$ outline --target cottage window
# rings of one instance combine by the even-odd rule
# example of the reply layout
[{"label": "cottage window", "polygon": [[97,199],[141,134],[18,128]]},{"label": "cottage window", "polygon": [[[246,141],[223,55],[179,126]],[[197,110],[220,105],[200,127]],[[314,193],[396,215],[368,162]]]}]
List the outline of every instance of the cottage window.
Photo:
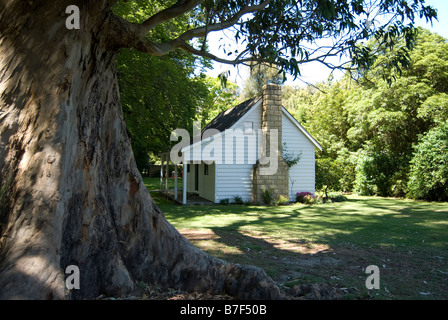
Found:
[{"label": "cottage window", "polygon": [[252,134],[253,132],[253,122],[251,121],[245,121],[244,124],[244,134]]}]

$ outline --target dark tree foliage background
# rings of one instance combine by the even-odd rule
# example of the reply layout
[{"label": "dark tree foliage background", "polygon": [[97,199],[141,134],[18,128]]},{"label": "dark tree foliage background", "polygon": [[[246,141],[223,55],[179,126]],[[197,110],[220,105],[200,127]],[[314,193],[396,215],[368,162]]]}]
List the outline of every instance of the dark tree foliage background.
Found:
[{"label": "dark tree foliage background", "polygon": [[171,143],[169,139],[172,131],[177,128],[192,129],[193,120],[195,120],[200,107],[204,102],[209,93],[209,89],[204,76],[194,76],[194,68],[189,63],[192,59],[191,55],[187,56],[187,54],[179,55],[172,54],[161,57],[150,56],[131,49],[125,49],[119,53],[116,64],[124,115],[131,139],[131,143],[139,170],[146,169],[149,162],[151,153],[157,156],[161,152],[167,151]]},{"label": "dark tree foliage background", "polygon": [[[371,40],[367,46],[382,52],[370,70],[356,73],[347,73],[345,77],[338,81],[330,80],[317,86],[323,91],[312,88],[293,90],[289,92],[285,103],[302,123],[317,139],[323,146],[323,152],[317,155],[317,188],[329,187],[334,190],[356,192],[366,195],[397,196],[407,196],[417,198],[448,200],[446,166],[443,156],[446,144],[446,135],[434,133],[444,129],[448,120],[448,40],[419,27],[416,41],[413,44],[413,50],[409,52],[409,62],[405,65],[400,65],[399,71],[389,68],[394,58],[405,45],[405,38],[394,50],[383,51],[382,44],[375,39]],[[423,150],[429,154],[433,152],[442,156],[436,161],[422,156]]]}]

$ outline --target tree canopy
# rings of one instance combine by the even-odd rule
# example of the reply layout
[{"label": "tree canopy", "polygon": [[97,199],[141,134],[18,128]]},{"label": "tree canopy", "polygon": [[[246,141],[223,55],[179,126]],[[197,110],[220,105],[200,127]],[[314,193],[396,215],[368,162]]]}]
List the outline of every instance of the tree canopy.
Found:
[{"label": "tree canopy", "polygon": [[284,80],[276,66],[265,64],[255,64],[250,66],[250,75],[245,79],[242,90],[240,96],[240,100],[244,101],[255,97],[261,95],[263,86],[267,83],[271,83],[282,84]]},{"label": "tree canopy", "polygon": [[150,153],[157,155],[161,152],[165,152],[170,144],[169,138],[172,131],[177,128],[192,129],[192,121],[196,119],[197,111],[209,93],[207,84],[204,77],[198,77],[192,76],[194,69],[187,65],[191,57],[177,57],[173,54],[161,57],[150,56],[134,50],[127,49],[120,52],[116,62],[120,92],[120,96],[123,107],[123,111],[130,137],[138,168],[141,170],[147,168]]},{"label": "tree canopy", "polygon": [[[208,59],[199,57],[188,52],[178,50],[162,56],[154,56],[143,53],[131,48],[125,48],[120,50],[116,60],[121,101],[123,106],[124,116],[131,139],[132,146],[138,168],[142,171],[147,168],[150,161],[150,156],[153,155],[152,159],[157,159],[159,153],[167,151],[171,144],[170,137],[171,132],[177,128],[182,128],[192,131],[192,124],[194,120],[205,122],[225,107],[230,107],[232,103],[229,99],[232,94],[232,83],[228,84],[227,88],[220,87],[218,82],[204,75],[204,71],[212,66]],[[114,12],[135,23],[140,23],[149,15],[153,14],[164,3],[153,1],[147,1],[145,5],[139,6],[139,2],[133,2],[126,5],[119,4],[114,7]],[[156,38],[166,39],[173,33],[178,33],[186,30],[189,18],[186,16],[157,29]],[[227,105],[223,107],[221,99],[225,101]]]},{"label": "tree canopy", "polygon": [[[438,167],[432,162],[422,163],[426,158],[415,159],[414,153],[422,154],[422,150],[428,150],[429,141],[434,142],[435,137],[446,137],[442,134],[425,135],[426,141],[419,137],[429,131],[441,127],[448,119],[447,97],[448,67],[448,44],[447,39],[419,27],[413,49],[409,54],[410,64],[398,72],[382,68],[397,51],[392,51],[380,57],[370,70],[357,74],[350,74],[338,81],[329,81],[318,86],[323,91],[298,90],[290,97],[305,97],[294,104],[286,100],[286,104],[292,106],[292,111],[323,146],[323,151],[318,158],[317,182],[319,187],[326,185],[333,189],[358,192],[362,194],[387,196],[396,195],[405,195],[422,197],[422,193],[415,191],[416,186],[423,181],[416,178],[419,166],[426,165],[425,170],[431,167],[435,175]],[[376,38],[365,46],[378,47]],[[426,198],[433,199],[430,191],[425,191]],[[440,141],[436,145],[444,146],[446,142]],[[437,198],[442,199],[439,189]],[[414,183],[408,184],[410,177]]]},{"label": "tree canopy", "polygon": [[[393,57],[390,66],[396,69],[409,60],[406,49],[411,47],[415,34],[414,22],[416,15],[429,21],[436,17],[436,9],[426,5],[424,0],[403,1],[399,0],[381,0],[377,1],[363,0],[304,0],[300,1],[282,0],[186,0],[162,2],[162,1],[135,0],[135,1],[117,1],[116,10],[124,19],[119,16],[113,17],[114,30],[120,33],[111,41],[113,45],[119,47],[133,47],[142,52],[157,56],[163,55],[178,49],[227,64],[248,64],[253,62],[275,64],[282,70],[296,76],[300,75],[300,64],[313,61],[318,61],[333,69],[368,68],[374,64],[379,53],[376,49],[363,46],[362,42],[373,37],[383,44],[384,50],[392,50],[400,37],[405,38],[405,46]],[[224,43],[220,52],[216,53],[207,47],[207,37],[210,33],[226,29],[234,31],[235,39],[242,49],[233,49]],[[339,57],[348,54],[352,61],[336,64],[329,62],[328,57]],[[128,18],[125,12],[136,12],[140,15],[137,20]],[[181,21],[183,28],[171,28]]]}]

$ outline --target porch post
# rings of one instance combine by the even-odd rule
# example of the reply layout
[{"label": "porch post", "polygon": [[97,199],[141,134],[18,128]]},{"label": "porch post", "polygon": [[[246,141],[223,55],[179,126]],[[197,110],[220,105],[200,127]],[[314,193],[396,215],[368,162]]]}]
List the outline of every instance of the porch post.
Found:
[{"label": "porch post", "polygon": [[187,165],[188,165],[184,160],[183,167],[183,202],[182,202],[184,205],[187,204]]},{"label": "porch post", "polygon": [[178,188],[177,184],[178,182],[177,171],[178,167],[177,162],[174,166],[174,178],[175,182],[173,183],[175,183],[174,192],[174,199],[177,200],[178,196]]},{"label": "porch post", "polygon": [[166,160],[166,170],[165,174],[166,178],[165,177],[166,187],[166,191],[168,195],[169,186],[168,188],[169,172],[169,158],[167,155]]},{"label": "porch post", "polygon": [[162,152],[161,157],[160,174],[160,192],[162,192],[163,178],[163,169],[164,159],[164,155]]}]

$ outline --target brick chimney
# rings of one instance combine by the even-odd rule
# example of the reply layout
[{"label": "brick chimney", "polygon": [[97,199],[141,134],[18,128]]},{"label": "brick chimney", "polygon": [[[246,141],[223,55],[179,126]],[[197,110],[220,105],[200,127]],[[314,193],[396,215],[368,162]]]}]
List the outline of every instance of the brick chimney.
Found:
[{"label": "brick chimney", "polygon": [[[266,136],[266,148],[264,156],[270,159],[270,163],[263,164],[262,159],[254,165],[252,174],[253,190],[252,200],[257,203],[263,203],[263,194],[267,189],[272,195],[274,200],[281,195],[289,198],[289,168],[282,156],[282,109],[281,86],[276,84],[267,84],[263,86],[262,117],[262,127],[263,131]],[[278,139],[277,148],[272,148],[270,143],[272,130],[277,130]],[[272,173],[266,174],[266,168],[270,167],[275,160],[277,161],[276,168]],[[277,156],[270,151],[278,153]]]},{"label": "brick chimney", "polygon": [[266,138],[267,138],[266,144],[267,148],[266,152],[266,156],[270,156],[269,152],[270,148],[270,133],[272,129],[276,129],[278,133],[278,145],[280,146],[278,149],[279,154],[281,157],[282,125],[282,107],[281,86],[276,84],[267,84],[263,86],[262,91],[263,98],[262,105],[262,128],[267,134]]}]

